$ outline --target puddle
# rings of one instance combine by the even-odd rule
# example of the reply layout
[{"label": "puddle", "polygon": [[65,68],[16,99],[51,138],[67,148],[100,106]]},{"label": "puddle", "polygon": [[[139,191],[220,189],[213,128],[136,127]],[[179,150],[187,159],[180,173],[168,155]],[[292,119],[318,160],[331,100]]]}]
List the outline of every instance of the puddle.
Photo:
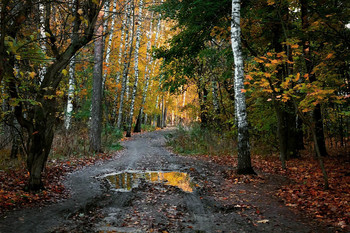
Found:
[{"label": "puddle", "polygon": [[191,181],[189,174],[181,172],[177,172],[171,171],[167,172],[159,171],[126,171],[117,173],[109,174],[104,176],[110,183],[116,191],[125,192],[129,192],[134,188],[138,187],[139,183],[140,183],[140,179],[144,179],[146,182],[155,183],[162,183],[165,185],[174,186],[179,188],[185,192],[193,192],[196,185],[195,183]]}]

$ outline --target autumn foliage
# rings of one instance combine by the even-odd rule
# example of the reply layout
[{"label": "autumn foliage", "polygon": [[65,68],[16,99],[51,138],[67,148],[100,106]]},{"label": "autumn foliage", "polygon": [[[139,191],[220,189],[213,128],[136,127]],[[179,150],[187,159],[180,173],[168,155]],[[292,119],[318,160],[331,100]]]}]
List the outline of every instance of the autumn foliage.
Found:
[{"label": "autumn foliage", "polygon": [[26,171],[24,164],[15,168],[7,170],[0,170],[0,215],[5,214],[8,210],[20,209],[28,207],[41,206],[56,202],[66,198],[70,195],[63,183],[64,176],[71,172],[82,167],[92,165],[98,161],[112,158],[112,154],[98,154],[97,156],[91,157],[75,158],[75,159],[56,161],[58,160],[50,160],[44,172],[44,181],[45,189],[37,192],[26,191],[26,187],[28,182],[28,171]]},{"label": "autumn foliage", "polygon": [[[349,207],[350,199],[350,188],[349,161],[346,159],[332,157],[325,159],[326,168],[329,172],[330,190],[324,190],[323,185],[322,173],[319,167],[317,160],[311,156],[303,158],[288,161],[286,170],[281,169],[281,163],[277,157],[266,158],[259,156],[253,156],[253,166],[258,169],[259,176],[249,178],[238,176],[234,173],[229,173],[228,179],[233,183],[239,180],[245,182],[263,182],[266,177],[270,174],[277,174],[288,178],[288,182],[275,191],[275,195],[283,200],[285,205],[298,210],[312,218],[322,221],[327,224],[331,224],[343,228],[348,228],[350,223],[350,211]],[[224,165],[236,166],[236,159],[230,156],[212,156],[207,158]]]}]

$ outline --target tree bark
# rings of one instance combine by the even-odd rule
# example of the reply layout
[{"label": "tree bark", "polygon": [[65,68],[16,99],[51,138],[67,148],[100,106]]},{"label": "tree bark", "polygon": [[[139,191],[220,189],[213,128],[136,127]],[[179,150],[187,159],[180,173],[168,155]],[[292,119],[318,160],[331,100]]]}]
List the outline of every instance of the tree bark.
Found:
[{"label": "tree bark", "polygon": [[[304,55],[305,59],[306,71],[309,75],[310,82],[316,82],[316,75],[312,72],[314,68],[311,52],[311,49],[308,29],[310,25],[309,22],[309,11],[308,0],[300,0],[301,7],[302,25],[303,33],[304,31],[303,46]],[[313,118],[314,122],[317,142],[321,156],[328,156],[326,148],[324,133],[323,123],[323,119],[321,109],[321,105],[317,104],[313,111]],[[315,150],[316,155],[317,157],[317,153]]]},{"label": "tree bark", "polygon": [[164,127],[164,108],[165,110],[164,101],[164,94],[162,97],[161,107],[160,122],[160,126],[162,130]]},{"label": "tree bark", "polygon": [[[146,101],[149,84],[150,77],[152,72],[153,58],[153,56],[150,56],[151,48],[151,42],[153,29],[152,26],[152,19],[150,22],[150,27],[148,33],[148,39],[146,53],[146,58],[145,75],[144,73],[145,81],[145,86],[143,92],[141,104],[138,119],[140,119],[140,121],[138,125],[137,123],[134,129],[134,132],[141,132],[141,128],[142,124],[141,122]],[[156,46],[159,37],[160,25],[160,14],[159,16],[156,31],[155,39],[154,43]],[[151,14],[151,18],[153,18],[154,13],[152,10]]]},{"label": "tree bark", "polygon": [[136,42],[135,46],[134,63],[134,75],[135,77],[131,100],[130,107],[130,114],[129,114],[127,130],[126,137],[131,137],[131,131],[133,119],[134,111],[134,104],[136,96],[138,82],[139,74],[138,62],[139,56],[139,52],[141,37],[142,22],[143,18],[142,16],[143,4],[143,0],[140,0],[139,4],[139,8],[138,19],[137,18],[138,25],[136,33]]},{"label": "tree bark", "polygon": [[73,110],[73,103],[75,87],[75,57],[73,57],[70,62],[69,69],[69,83],[67,105],[66,109],[65,122],[65,128],[67,132],[70,129],[71,125],[71,121]]},{"label": "tree bark", "polygon": [[[115,81],[117,85],[118,86],[122,72],[121,73],[122,67],[123,47],[123,46],[125,42],[124,39],[125,31],[127,31],[127,23],[129,23],[129,19],[130,15],[129,13],[130,9],[130,5],[128,2],[126,8],[124,18],[122,23],[119,49],[118,62],[117,61],[118,69],[116,77],[116,81]],[[114,98],[114,106],[112,112],[112,121],[115,122],[117,108],[118,94],[118,89],[117,87],[116,92]]]},{"label": "tree bark", "polygon": [[[93,79],[93,83],[91,112],[90,133],[90,151],[93,152],[97,152],[97,153],[102,151],[101,144],[102,122],[102,84],[103,80],[102,76],[103,62],[104,42],[103,33],[103,18],[104,14],[102,10],[99,15],[99,21],[96,28],[96,34],[98,37],[94,43],[94,58]],[[105,12],[109,7],[109,2],[106,2],[105,7]]]},{"label": "tree bark", "polygon": [[[106,67],[103,73],[102,92],[104,89],[105,84],[108,74],[108,70],[110,63],[110,57],[112,50],[112,43],[114,32],[115,20],[117,12],[117,0],[115,0],[113,1],[112,12],[111,23],[111,27],[108,34],[109,34],[108,39],[106,52],[105,61],[105,65]],[[105,22],[104,29],[104,33],[107,33],[108,25],[108,16],[106,16],[107,20]]]},{"label": "tree bark", "polygon": [[[40,32],[40,47],[43,53],[46,54],[46,43],[45,24],[45,6],[43,3],[39,3],[40,24],[39,30]],[[43,64],[40,68],[39,73],[40,81],[44,81],[43,80],[46,73],[46,69],[47,69],[45,64]]]},{"label": "tree bark", "polygon": [[[134,19],[134,4],[133,6],[132,4],[131,9],[133,12],[132,20],[131,25],[132,23],[131,34],[131,38],[129,43],[129,30],[126,31],[125,45],[124,56],[124,61],[122,77],[122,87],[120,97],[120,101],[118,114],[117,127],[119,129],[121,129],[122,120],[124,104],[124,96],[126,91],[129,68],[131,60],[132,50],[133,46],[132,45],[134,34],[134,28],[135,24]],[[130,25],[130,19],[131,21],[130,12],[128,12],[129,16],[127,17],[129,22],[128,25]],[[130,47],[129,55],[128,52],[127,54],[129,48]]]},{"label": "tree bark", "polygon": [[279,141],[280,159],[282,163],[282,168],[286,170],[286,161],[292,158],[295,158],[299,156],[298,154],[299,140],[302,140],[302,138],[298,138],[299,133],[298,131],[294,109],[293,107],[289,106],[289,103],[284,104],[280,103],[274,103],[277,115],[278,129],[277,129]]},{"label": "tree bark", "polygon": [[231,41],[234,58],[235,67],[234,76],[235,102],[235,108],[237,124],[238,134],[238,160],[237,173],[240,174],[255,174],[255,173],[251,165],[250,149],[249,142],[248,124],[247,119],[246,106],[243,81],[244,83],[244,70],[242,53],[241,42],[240,16],[241,2],[240,0],[232,0],[232,10],[231,33]]}]

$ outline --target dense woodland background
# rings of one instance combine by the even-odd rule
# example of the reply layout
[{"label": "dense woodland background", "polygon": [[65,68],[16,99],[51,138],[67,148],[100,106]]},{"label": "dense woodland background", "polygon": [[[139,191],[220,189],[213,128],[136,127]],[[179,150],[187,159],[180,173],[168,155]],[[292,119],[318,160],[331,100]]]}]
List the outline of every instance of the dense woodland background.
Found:
[{"label": "dense woodland background", "polygon": [[[2,0],[0,4],[0,89],[1,93],[0,136],[0,172],[16,169],[25,163],[28,173],[28,188],[34,190],[42,188],[42,173],[48,160],[73,160],[79,157],[115,150],[120,147],[118,143],[125,131],[128,138],[132,133],[174,125],[181,126],[178,131],[170,136],[169,143],[178,153],[229,156],[237,155],[237,135],[239,131],[236,124],[234,76],[235,68],[231,44],[231,13],[232,0],[163,0],[84,0],[50,1],[24,0]],[[283,169],[288,168],[288,160],[298,158],[313,158],[318,155],[325,183],[324,187],[328,188],[327,173],[323,161],[349,166],[350,88],[350,2],[346,0],[243,0],[241,4],[240,21],[242,52],[244,63],[244,86],[241,90],[246,100],[249,135],[252,155],[267,159],[279,157]],[[349,171],[341,175],[349,177]]]}]

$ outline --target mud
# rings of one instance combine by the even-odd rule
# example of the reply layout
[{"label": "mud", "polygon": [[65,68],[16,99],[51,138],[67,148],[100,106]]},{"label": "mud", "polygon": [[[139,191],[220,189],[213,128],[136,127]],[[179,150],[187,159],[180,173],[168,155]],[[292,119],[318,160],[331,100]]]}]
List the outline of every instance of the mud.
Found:
[{"label": "mud", "polygon": [[124,150],[116,155],[112,160],[82,169],[67,176],[64,183],[70,190],[71,195],[69,199],[49,206],[10,212],[0,219],[0,232],[4,233],[19,232],[285,232],[336,232],[337,229],[310,220],[301,213],[297,213],[288,208],[274,196],[274,192],[287,181],[281,177],[262,174],[264,181],[256,184],[236,183],[225,179],[225,175],[230,168],[196,158],[180,156],[169,151],[166,147],[165,135],[171,133],[173,129],[135,135],[131,140],[123,142]]}]

